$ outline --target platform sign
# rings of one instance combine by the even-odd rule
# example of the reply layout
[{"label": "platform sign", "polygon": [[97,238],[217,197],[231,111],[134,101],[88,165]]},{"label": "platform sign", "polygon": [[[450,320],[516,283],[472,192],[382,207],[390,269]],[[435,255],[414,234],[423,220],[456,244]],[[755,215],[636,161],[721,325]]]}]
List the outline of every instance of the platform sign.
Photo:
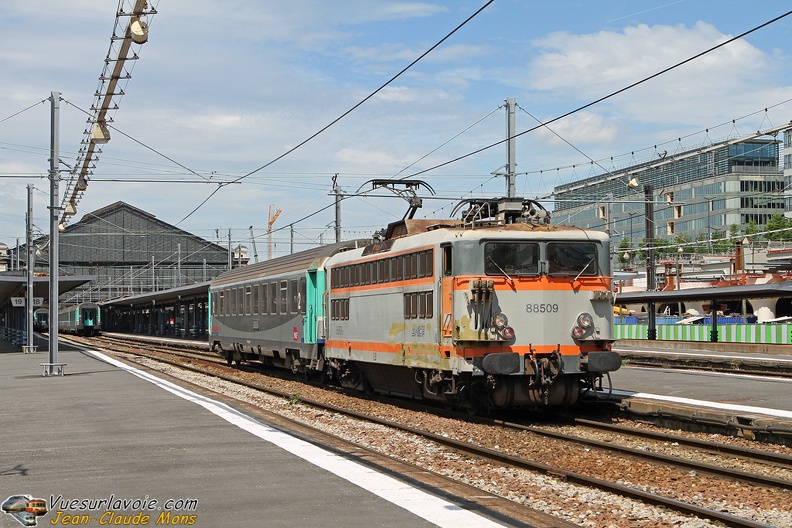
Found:
[{"label": "platform sign", "polygon": [[[11,302],[13,307],[26,307],[26,297],[11,297]],[[39,297],[34,297],[32,305],[35,307],[39,307],[43,306],[43,298]]]}]

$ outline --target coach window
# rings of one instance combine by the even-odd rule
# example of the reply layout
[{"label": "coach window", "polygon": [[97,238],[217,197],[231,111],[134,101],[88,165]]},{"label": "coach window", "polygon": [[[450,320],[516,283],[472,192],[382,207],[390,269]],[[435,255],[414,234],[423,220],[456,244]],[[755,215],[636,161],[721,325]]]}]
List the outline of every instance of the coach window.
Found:
[{"label": "coach window", "polygon": [[299,300],[300,300],[298,287],[298,283],[297,279],[292,279],[289,283],[289,297],[290,303],[289,308],[289,312],[293,314],[297,314],[299,307]]},{"label": "coach window", "polygon": [[267,312],[268,306],[267,289],[267,285],[268,284],[264,283],[259,286],[260,290],[259,297],[260,309],[260,313],[264,316]]},{"label": "coach window", "polygon": [[[246,286],[245,289],[244,307],[244,311],[245,315],[252,315],[252,286]],[[240,314],[242,311],[240,309]]]},{"label": "coach window", "polygon": [[269,288],[270,308],[269,312],[271,315],[275,315],[279,313],[278,306],[278,297],[279,291],[277,282],[271,282]]},{"label": "coach window", "polygon": [[288,314],[288,281],[283,279],[280,283],[280,314]]},{"label": "coach window", "polygon": [[224,301],[224,314],[226,315],[230,315],[231,293],[230,295],[231,290],[226,288],[225,292]]},{"label": "coach window", "polygon": [[302,276],[299,280],[298,299],[298,311],[302,314],[306,314],[307,295],[306,288],[306,278]]},{"label": "coach window", "polygon": [[252,301],[251,299],[252,307],[252,311],[251,309],[253,315],[259,315],[259,285],[254,285],[250,288],[252,288]]},{"label": "coach window", "polygon": [[223,308],[223,292],[218,290],[217,295],[217,299],[215,303],[215,315],[224,315]]}]

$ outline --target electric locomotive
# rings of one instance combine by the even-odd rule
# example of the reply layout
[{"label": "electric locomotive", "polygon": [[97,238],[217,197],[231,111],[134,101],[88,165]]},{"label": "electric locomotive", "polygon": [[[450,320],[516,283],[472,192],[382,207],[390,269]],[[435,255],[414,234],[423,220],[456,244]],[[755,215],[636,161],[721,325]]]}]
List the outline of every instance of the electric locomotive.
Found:
[{"label": "electric locomotive", "polygon": [[321,373],[329,380],[345,387],[475,408],[509,408],[570,405],[577,401],[582,390],[599,387],[603,376],[619,368],[622,358],[612,350],[613,295],[609,264],[609,238],[602,232],[549,224],[549,213],[533,200],[507,198],[467,201],[461,219],[444,221],[406,218],[390,225],[379,239],[366,243],[358,241],[327,246],[227,272],[209,287],[212,305],[210,344],[230,361],[257,360],[289,368],[296,372]]}]

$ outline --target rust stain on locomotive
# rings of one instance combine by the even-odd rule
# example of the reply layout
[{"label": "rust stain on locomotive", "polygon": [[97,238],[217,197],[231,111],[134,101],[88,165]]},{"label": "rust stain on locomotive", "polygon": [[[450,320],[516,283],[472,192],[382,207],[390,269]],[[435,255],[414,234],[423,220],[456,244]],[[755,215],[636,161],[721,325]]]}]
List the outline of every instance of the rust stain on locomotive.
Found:
[{"label": "rust stain on locomotive", "polygon": [[389,338],[394,338],[400,334],[405,333],[407,329],[408,325],[405,323],[392,323],[389,329],[388,334]]}]

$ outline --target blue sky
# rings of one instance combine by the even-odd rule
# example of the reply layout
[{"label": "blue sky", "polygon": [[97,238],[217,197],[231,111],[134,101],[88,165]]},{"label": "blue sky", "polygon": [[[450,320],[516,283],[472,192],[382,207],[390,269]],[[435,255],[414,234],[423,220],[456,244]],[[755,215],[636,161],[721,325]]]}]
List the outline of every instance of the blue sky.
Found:
[{"label": "blue sky", "polygon": [[[153,0],[158,13],[149,19],[150,33],[113,117],[117,130],[103,150],[74,221],[82,215],[121,200],[209,240],[228,236],[250,247],[249,226],[253,225],[260,256],[266,255],[266,228],[269,206],[283,211],[274,226],[275,255],[289,253],[292,222],[296,250],[333,238],[332,175],[345,193],[354,193],[370,179],[412,175],[505,138],[504,98],[516,98],[518,133],[596,100],[785,13],[789,4],[704,0],[656,1],[541,1],[497,0],[382,91],[307,144],[237,184],[225,186],[192,215],[184,219],[218,187],[276,159],[357,104],[486,4],[486,0],[454,0],[430,2],[352,0],[330,2],[318,0],[256,1]],[[649,159],[665,150],[673,152],[792,121],[792,15],[680,68],[550,125],[555,134],[539,129],[517,139],[517,195],[546,196],[554,186],[598,173],[589,158],[610,169]],[[34,224],[47,232],[49,131],[50,109],[46,100],[52,91],[61,91],[60,159],[71,165],[76,158],[89,110],[110,43],[117,1],[3,0],[0,17],[0,241],[12,245],[25,233],[26,185],[34,184]],[[505,163],[505,147],[501,145],[415,177],[427,181],[442,199],[426,199],[418,217],[447,217],[458,197],[492,197],[505,195],[505,179],[491,175]],[[343,238],[367,236],[405,213],[406,201],[378,196],[350,198],[342,204]],[[168,158],[202,175],[200,179]]]}]

